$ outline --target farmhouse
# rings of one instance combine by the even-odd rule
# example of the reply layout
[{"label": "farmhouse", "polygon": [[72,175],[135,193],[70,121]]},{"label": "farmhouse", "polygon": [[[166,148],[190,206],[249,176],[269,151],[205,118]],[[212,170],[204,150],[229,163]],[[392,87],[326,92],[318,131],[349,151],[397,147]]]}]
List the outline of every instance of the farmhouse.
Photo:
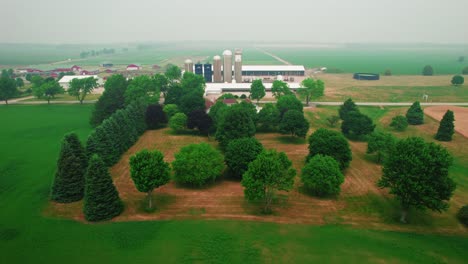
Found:
[{"label": "farmhouse", "polygon": [[128,71],[133,71],[140,70],[141,68],[141,67],[135,64],[131,64],[127,66],[126,69]]},{"label": "farmhouse", "polygon": [[59,84],[66,90],[68,90],[69,86],[69,83],[74,79],[82,79],[86,78],[93,77],[97,79],[97,82],[101,87],[104,83],[104,81],[96,75],[65,75],[67,76],[63,76],[59,81]]}]

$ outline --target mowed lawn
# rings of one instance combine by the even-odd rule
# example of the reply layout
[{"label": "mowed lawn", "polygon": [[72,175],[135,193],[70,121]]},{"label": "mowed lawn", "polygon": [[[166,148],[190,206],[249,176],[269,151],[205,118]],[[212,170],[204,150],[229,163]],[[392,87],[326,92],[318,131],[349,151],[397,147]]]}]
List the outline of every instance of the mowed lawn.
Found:
[{"label": "mowed lawn", "polygon": [[0,106],[0,187],[0,252],[2,263],[126,263],[151,262],[174,263],[302,263],[306,262],[359,263],[391,262],[398,263],[465,263],[468,245],[466,236],[453,236],[355,229],[338,225],[319,226],[219,220],[213,221],[188,220],[184,221],[158,221],[85,224],[69,220],[43,216],[62,136],[67,132],[74,131],[84,140],[91,130],[88,121],[92,105],[58,105],[18,106]]}]

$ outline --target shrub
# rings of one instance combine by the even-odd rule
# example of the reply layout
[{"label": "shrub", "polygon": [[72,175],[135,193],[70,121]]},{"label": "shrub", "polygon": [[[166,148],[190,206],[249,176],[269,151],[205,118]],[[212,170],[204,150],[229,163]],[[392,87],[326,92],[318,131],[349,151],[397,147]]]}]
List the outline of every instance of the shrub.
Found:
[{"label": "shrub", "polygon": [[174,174],[174,180],[179,184],[195,186],[202,186],[208,183],[208,182],[216,180],[221,174],[224,167],[222,155],[215,149],[212,146],[205,143],[193,144],[183,147],[180,152],[175,154],[175,159],[172,163]]},{"label": "shrub", "polygon": [[327,155],[332,157],[339,163],[341,171],[342,170],[348,167],[351,160],[352,160],[352,156],[348,141],[346,139],[341,133],[334,131],[322,128],[320,128],[313,133],[309,138],[309,154],[307,158],[307,161],[314,156],[318,154]]},{"label": "shrub", "polygon": [[393,127],[395,130],[400,131],[405,131],[408,126],[408,122],[406,117],[402,115],[396,115],[398,116],[393,117],[391,123],[390,122],[390,127]]},{"label": "shrub", "polygon": [[301,179],[305,189],[315,195],[320,196],[337,195],[340,191],[340,186],[344,181],[344,177],[340,170],[338,162],[333,158],[329,156],[318,154],[320,155],[316,155],[309,160],[302,170]]},{"label": "shrub", "polygon": [[461,207],[457,214],[457,218],[458,218],[460,222],[466,226],[468,226],[468,205],[463,205],[465,206]]},{"label": "shrub", "polygon": [[168,104],[164,106],[163,110],[166,115],[166,116],[169,121],[171,117],[175,114],[181,112],[176,104]]},{"label": "shrub", "polygon": [[187,124],[187,116],[183,113],[177,113],[170,119],[169,124],[169,126],[173,131],[177,133],[182,131],[186,128]]},{"label": "shrub", "polygon": [[256,159],[257,156],[262,152],[263,148],[262,144],[255,138],[242,138],[230,141],[228,145],[225,152],[225,161],[231,176],[241,179],[243,174],[247,170],[249,163]]},{"label": "shrub", "polygon": [[419,102],[417,101],[412,104],[412,105],[408,110],[406,114],[406,117],[409,124],[414,125],[419,125],[424,123],[424,113],[422,108],[421,107]]}]

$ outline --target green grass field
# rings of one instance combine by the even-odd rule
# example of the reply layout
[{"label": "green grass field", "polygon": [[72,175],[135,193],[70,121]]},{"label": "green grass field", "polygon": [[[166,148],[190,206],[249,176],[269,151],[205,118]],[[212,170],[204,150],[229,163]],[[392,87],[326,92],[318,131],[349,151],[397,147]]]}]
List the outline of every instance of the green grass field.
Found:
[{"label": "green grass field", "polygon": [[[84,140],[91,130],[88,121],[92,105],[57,105],[17,106],[0,106],[0,122],[4,125],[0,131],[0,253],[3,263],[128,263],[151,262],[176,263],[301,263],[309,262],[358,263],[392,262],[397,263],[465,263],[468,245],[466,236],[453,236],[365,230],[333,225],[317,226],[229,221],[167,221],[85,224],[69,220],[43,217],[42,212],[46,205],[62,136],[67,132],[74,131]],[[377,113],[374,117],[379,117],[383,113]]]},{"label": "green grass field", "polygon": [[384,45],[348,45],[350,46],[323,48],[264,48],[268,51],[294,64],[300,64],[309,67],[326,67],[330,69],[334,68],[349,73],[360,72],[383,73],[386,69],[390,69],[394,75],[420,75],[425,65],[432,65],[434,69],[435,74],[460,74],[463,68],[468,66],[468,61],[461,63],[457,61],[460,56],[467,56],[468,54],[466,47],[458,46],[446,46],[442,47],[429,45],[427,46],[418,47],[411,45],[403,45],[395,47],[388,47]]}]

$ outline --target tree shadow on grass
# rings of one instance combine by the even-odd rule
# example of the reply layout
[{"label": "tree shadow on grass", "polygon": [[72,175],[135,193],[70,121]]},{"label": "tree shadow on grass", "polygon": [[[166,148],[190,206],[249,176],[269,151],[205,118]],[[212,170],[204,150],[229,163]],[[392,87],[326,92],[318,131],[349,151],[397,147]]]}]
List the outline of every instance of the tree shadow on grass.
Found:
[{"label": "tree shadow on grass", "polygon": [[137,209],[137,212],[144,213],[156,213],[167,208],[168,208],[176,202],[176,197],[175,195],[167,194],[153,193],[152,198],[152,208],[148,208],[148,199],[147,195],[143,200],[139,201]]}]

